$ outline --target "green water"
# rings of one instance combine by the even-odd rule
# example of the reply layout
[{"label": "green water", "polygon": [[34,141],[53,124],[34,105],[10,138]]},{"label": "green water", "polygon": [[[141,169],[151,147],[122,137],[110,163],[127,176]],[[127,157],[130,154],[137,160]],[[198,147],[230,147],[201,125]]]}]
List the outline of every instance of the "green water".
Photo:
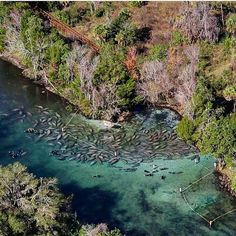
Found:
[{"label": "green water", "polygon": [[[113,165],[107,163],[91,165],[91,162],[60,160],[48,154],[56,148],[56,144],[51,146],[44,138],[37,142],[37,138],[24,132],[28,128],[42,115],[34,106],[39,105],[49,108],[52,114],[58,113],[62,115],[62,120],[66,122],[72,116],[65,109],[65,103],[59,98],[45,91],[21,76],[20,71],[8,63],[0,61],[0,163],[4,165],[17,161],[9,156],[8,151],[22,149],[28,151],[27,155],[17,160],[28,166],[29,170],[39,176],[49,176],[58,178],[61,190],[67,195],[74,194],[73,207],[77,212],[81,222],[96,223],[107,222],[111,228],[117,226],[127,235],[231,235],[235,235],[236,227],[235,219],[236,214],[232,213],[216,221],[210,229],[206,222],[190,210],[179,192],[179,187],[183,188],[211,171],[213,164],[212,158],[202,156],[198,165],[189,157],[194,151],[179,140],[173,142],[169,140],[165,141],[167,146],[161,150],[163,151],[151,159],[147,159],[146,152],[151,144],[146,146],[148,135],[144,131],[167,130],[172,133],[177,121],[176,116],[171,112],[165,110],[161,111],[137,112],[136,116],[131,122],[124,124],[122,129],[114,129],[109,132],[100,130],[95,122],[90,122],[78,114],[72,121],[80,129],[77,142],[97,143],[96,139],[104,138],[107,134],[107,138],[123,135],[119,148],[113,148],[99,143],[96,147],[100,150],[117,151],[120,156],[120,161]],[[232,201],[228,195],[219,191],[213,173],[184,193],[192,207],[208,219],[212,219],[223,213],[235,208],[236,204]],[[129,154],[126,158],[135,159],[135,163],[142,159],[141,164],[135,167],[135,171],[127,172],[126,169],[134,166],[121,160],[126,157],[125,152]],[[30,112],[32,116],[23,118],[11,110],[19,107],[26,112]],[[152,176],[146,176],[144,170],[151,171],[154,164],[158,166],[158,171]],[[132,141],[128,141],[130,136],[135,132],[138,137]],[[93,175],[100,175],[100,178],[94,178]]]}]

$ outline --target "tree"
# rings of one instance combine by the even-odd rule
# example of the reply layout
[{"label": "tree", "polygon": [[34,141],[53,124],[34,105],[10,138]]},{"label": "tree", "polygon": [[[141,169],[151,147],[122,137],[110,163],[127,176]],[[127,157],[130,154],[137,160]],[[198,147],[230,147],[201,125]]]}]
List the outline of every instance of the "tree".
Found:
[{"label": "tree", "polygon": [[27,51],[25,57],[26,55],[27,64],[31,66],[33,70],[34,74],[35,79],[36,78],[39,72],[44,68],[45,56],[45,50],[48,45],[48,42],[44,33],[42,19],[35,15],[33,15],[31,11],[27,10],[23,16],[22,17],[21,22],[20,33],[20,37],[23,43],[25,48]]},{"label": "tree", "polygon": [[117,43],[122,46],[126,46],[134,44],[137,39],[137,27],[133,24],[131,23],[129,19],[131,15],[131,14],[127,9],[123,9],[120,13],[116,18],[107,24],[101,25],[97,25],[94,29],[94,33],[97,38],[103,42],[107,42],[115,44]]},{"label": "tree", "polygon": [[235,151],[234,149],[236,144],[236,140],[235,131],[236,133],[235,124],[233,118],[228,116],[226,117],[221,116],[218,120],[216,117],[212,116],[211,121],[206,124],[203,132],[200,133],[202,134],[198,136],[197,145],[203,154],[211,154],[216,158],[222,158],[229,157],[233,158],[233,156]]},{"label": "tree", "polygon": [[67,199],[58,191],[56,179],[52,179],[42,178],[38,179],[32,174],[28,173],[26,167],[25,167],[19,163],[15,163],[5,167],[0,167],[0,235],[17,235],[21,233],[25,235],[34,235],[39,233],[45,235],[52,235],[53,230],[61,235],[65,235],[67,229],[66,225],[71,216],[69,205],[71,199]]},{"label": "tree", "polygon": [[108,31],[106,26],[104,25],[97,25],[94,29],[94,33],[97,38],[102,42],[105,42],[107,38]]},{"label": "tree", "polygon": [[131,107],[134,105],[136,96],[135,93],[136,82],[129,74],[125,66],[124,62],[126,58],[126,54],[123,48],[113,45],[105,45],[101,51],[100,60],[95,71],[93,80],[93,84],[95,88],[93,95],[94,95],[93,99],[94,109],[99,110],[104,113],[106,118],[112,118],[114,115],[119,114],[122,109],[126,109]]},{"label": "tree", "polygon": [[193,121],[191,120],[186,116],[184,116],[179,123],[177,127],[177,132],[180,138],[181,138],[188,142],[192,142],[193,140],[192,141],[192,136],[194,132],[194,127],[195,129]]},{"label": "tree", "polygon": [[181,12],[180,16],[177,21],[176,20],[175,26],[184,32],[191,42],[194,42],[198,40],[198,39],[205,40],[212,42],[218,41],[221,29],[219,21],[220,22],[219,18],[215,15],[214,15],[212,11],[212,7],[207,3],[198,2],[195,6],[193,6],[189,7],[189,6],[181,10]]},{"label": "tree", "polygon": [[[138,82],[138,93],[142,96],[149,102],[153,104],[174,104],[182,110],[187,109],[190,101],[195,89],[196,83],[196,75],[199,52],[198,46],[194,45],[188,45],[184,50],[180,49],[181,51],[181,57],[186,60],[179,61],[173,65],[172,74],[169,68],[172,63],[171,61],[171,57],[169,54],[166,60],[160,61],[163,55],[162,53],[158,53],[159,58],[152,61],[147,61],[142,65],[141,74],[141,78]],[[157,51],[161,52],[160,50]]]}]

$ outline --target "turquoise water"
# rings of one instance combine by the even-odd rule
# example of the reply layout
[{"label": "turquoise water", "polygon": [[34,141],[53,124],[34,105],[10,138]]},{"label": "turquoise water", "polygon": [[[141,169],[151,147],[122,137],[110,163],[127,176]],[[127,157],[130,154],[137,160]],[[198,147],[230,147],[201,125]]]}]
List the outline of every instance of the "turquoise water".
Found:
[{"label": "turquoise water", "polygon": [[[44,176],[57,177],[62,191],[67,195],[74,194],[73,206],[82,222],[93,223],[107,222],[110,227],[119,227],[127,235],[235,235],[236,227],[235,220],[236,214],[232,213],[216,221],[210,229],[207,223],[191,211],[179,192],[179,187],[183,188],[211,171],[214,163],[211,157],[202,157],[197,165],[192,157],[197,151],[175,138],[174,130],[177,120],[176,115],[167,110],[153,110],[142,112],[137,112],[136,116],[128,123],[123,124],[121,129],[104,130],[98,123],[89,121],[77,114],[65,130],[69,137],[58,138],[58,140],[48,140],[60,136],[60,131],[70,119],[72,115],[65,110],[65,102],[26,79],[22,77],[19,70],[5,62],[0,61],[0,164],[5,165],[17,160],[28,166],[29,170],[38,176]],[[213,173],[185,192],[187,198],[191,206],[209,220],[236,207],[235,202],[226,194],[219,191]],[[24,131],[36,124],[41,119],[41,123],[34,128],[38,131],[47,130],[50,125],[53,134],[39,138],[40,134],[30,134]],[[16,150],[21,149],[28,152],[25,156],[12,159],[7,152]],[[60,156],[49,154],[54,150],[64,150]],[[152,172],[153,164],[156,171],[152,176],[144,176]],[[52,121],[43,123],[44,117],[48,118],[52,117]],[[73,158],[79,154],[79,159]],[[110,160],[115,160],[114,165]],[[42,109],[35,106],[42,106]]]}]

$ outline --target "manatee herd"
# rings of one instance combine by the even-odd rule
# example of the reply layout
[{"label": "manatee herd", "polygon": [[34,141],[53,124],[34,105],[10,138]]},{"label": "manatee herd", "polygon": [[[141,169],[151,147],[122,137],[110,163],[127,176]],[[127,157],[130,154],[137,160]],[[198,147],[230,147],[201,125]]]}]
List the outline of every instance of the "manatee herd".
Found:
[{"label": "manatee herd", "polygon": [[[174,130],[161,129],[156,127],[148,128],[141,122],[136,122],[135,126],[123,125],[118,129],[112,129],[100,130],[88,124],[88,122],[76,119],[76,123],[72,120],[69,124],[60,114],[45,107],[37,105],[32,113],[26,112],[24,107],[12,109],[16,119],[22,122],[26,119],[28,120],[27,125],[32,124],[24,132],[37,143],[43,141],[48,143],[52,150],[48,155],[59,160],[67,160],[81,162],[87,162],[91,165],[106,163],[117,168],[116,163],[123,162],[131,165],[128,168],[122,167],[124,171],[130,172],[135,171],[142,162],[149,163],[157,159],[176,159],[183,155],[188,155],[197,151],[178,138]],[[150,175],[150,173],[145,174]]]}]

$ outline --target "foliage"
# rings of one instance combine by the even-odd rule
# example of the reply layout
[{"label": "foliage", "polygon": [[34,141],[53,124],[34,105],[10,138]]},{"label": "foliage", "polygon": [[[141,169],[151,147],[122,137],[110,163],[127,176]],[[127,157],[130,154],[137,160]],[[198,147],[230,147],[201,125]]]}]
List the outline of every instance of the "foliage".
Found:
[{"label": "foliage", "polygon": [[51,11],[55,11],[60,10],[62,6],[62,2],[56,1],[49,1],[47,2],[46,2],[48,10]]},{"label": "foliage", "polygon": [[236,175],[234,175],[231,179],[231,185],[234,190],[236,190]]},{"label": "foliage", "polygon": [[36,77],[38,72],[43,69],[44,65],[45,54],[44,51],[48,44],[47,39],[46,39],[43,27],[43,23],[42,19],[35,15],[29,10],[26,10],[21,19],[20,35],[20,39],[21,39],[27,52],[25,54],[27,65],[33,69],[34,75]]},{"label": "foliage", "polygon": [[37,234],[52,235],[53,231],[62,234],[60,235],[65,235],[66,231],[65,223],[68,223],[68,219],[72,216],[69,210],[69,199],[67,199],[58,191],[56,179],[48,179],[44,178],[38,179],[33,175],[28,173],[26,168],[19,163],[15,163],[5,167],[0,167],[0,207],[1,211],[0,216],[0,229],[1,235],[18,235],[18,233],[24,233],[24,235],[33,235]]},{"label": "foliage", "polygon": [[236,141],[235,134],[236,130],[233,126],[231,117],[225,117],[221,116],[221,117],[217,119],[217,117],[211,117],[211,122],[207,123],[205,127],[204,132],[199,132],[202,134],[198,136],[197,143],[197,145],[203,154],[212,154],[214,157],[219,158],[223,158],[227,156],[233,157],[235,145],[236,145]]},{"label": "foliage", "polygon": [[230,86],[228,86],[224,89],[223,93],[225,97],[230,97],[228,98],[235,99],[236,97],[236,84]]},{"label": "foliage", "polygon": [[231,49],[233,49],[236,45],[236,38],[233,36],[230,37],[228,36],[224,38],[223,43],[225,51],[227,52]]},{"label": "foliage", "polygon": [[226,21],[226,28],[228,32],[234,35],[236,34],[236,13],[232,14],[230,14],[230,15]]},{"label": "foliage", "polygon": [[186,41],[187,43],[187,40],[181,32],[177,31],[173,31],[172,34],[171,44],[174,45],[181,45],[185,43]]},{"label": "foliage", "polygon": [[153,45],[150,49],[149,51],[148,60],[153,61],[151,60],[155,60],[162,61],[166,59],[167,55],[168,46],[164,44],[156,44],[158,45]]},{"label": "foliage", "polygon": [[200,52],[199,63],[198,65],[199,69],[201,72],[205,70],[206,68],[207,67],[211,65],[211,60],[213,51],[212,48],[212,44],[211,44],[208,42],[201,42],[200,45]]},{"label": "foliage", "polygon": [[130,1],[129,4],[131,7],[138,7],[139,8],[145,5],[145,1]]},{"label": "foliage", "polygon": [[11,7],[9,3],[4,2],[0,2],[0,26],[1,28],[4,23],[8,18],[10,13],[10,9]]},{"label": "foliage", "polygon": [[0,29],[0,52],[2,52],[4,50],[5,46],[5,38],[6,30],[1,28]]},{"label": "foliage", "polygon": [[129,21],[131,14],[127,9],[123,9],[120,13],[118,17],[117,17],[108,24],[95,26],[94,30],[95,36],[103,42],[116,43],[122,46],[126,46],[134,44],[137,39],[137,27]]},{"label": "foliage", "polygon": [[104,8],[100,8],[98,10],[97,8],[95,15],[97,15],[95,16],[99,18],[103,16],[104,16],[105,12],[105,9]]},{"label": "foliage", "polygon": [[192,136],[194,132],[194,127],[195,129],[193,121],[191,120],[186,116],[184,116],[179,123],[177,127],[177,130],[176,130],[180,138],[181,138],[189,142],[192,142]]},{"label": "foliage", "polygon": [[231,163],[234,155],[236,143],[236,114],[234,113],[225,112],[225,108],[221,105],[215,102],[217,97],[214,90],[206,79],[200,79],[198,83],[197,88],[192,100],[194,115],[193,114],[194,119],[190,123],[189,118],[184,117],[178,126],[177,131],[181,137],[185,138],[186,140],[194,143],[200,150],[204,154],[212,154],[216,158],[227,158],[227,162]]},{"label": "foliage", "polygon": [[116,229],[112,230],[107,233],[104,233],[100,236],[121,236],[122,235],[119,229]]},{"label": "foliage", "polygon": [[129,75],[125,67],[124,63],[125,57],[125,53],[123,49],[112,45],[107,45],[103,47],[102,53],[100,56],[100,61],[98,65],[94,74],[93,84],[99,88],[104,87],[105,90],[111,90],[103,94],[105,102],[104,106],[107,107],[109,103],[113,103],[114,105],[112,114],[119,108],[126,109],[132,107],[134,102],[135,96],[135,87],[136,83]]},{"label": "foliage", "polygon": [[204,78],[199,78],[197,85],[196,90],[193,96],[192,100],[192,104],[193,110],[195,117],[201,117],[205,110],[210,109],[212,108],[214,100],[215,100],[214,93],[214,92],[208,80]]},{"label": "foliage", "polygon": [[69,46],[61,39],[57,33],[54,32],[49,35],[49,45],[46,50],[45,54],[49,64],[56,64],[58,65],[63,62],[68,54],[69,50]]},{"label": "foliage", "polygon": [[60,11],[55,11],[54,14],[57,19],[58,17],[58,19],[66,24],[70,24],[70,16],[67,11],[62,11],[58,10]]}]

